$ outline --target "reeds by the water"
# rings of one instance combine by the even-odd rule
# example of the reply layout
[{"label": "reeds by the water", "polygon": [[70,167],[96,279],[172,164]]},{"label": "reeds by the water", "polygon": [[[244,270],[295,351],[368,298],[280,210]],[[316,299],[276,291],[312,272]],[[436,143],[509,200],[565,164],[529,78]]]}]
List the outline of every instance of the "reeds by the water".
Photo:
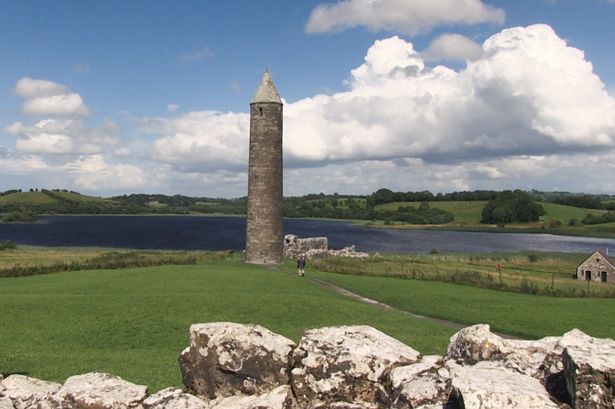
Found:
[{"label": "reeds by the water", "polygon": [[101,253],[92,257],[61,262],[55,261],[32,264],[20,263],[19,262],[0,265],[0,277],[15,277],[54,273],[68,271],[73,271],[103,269],[117,269],[167,265],[188,265],[207,260],[223,259],[233,255],[228,252],[209,252],[141,251],[111,251]]}]

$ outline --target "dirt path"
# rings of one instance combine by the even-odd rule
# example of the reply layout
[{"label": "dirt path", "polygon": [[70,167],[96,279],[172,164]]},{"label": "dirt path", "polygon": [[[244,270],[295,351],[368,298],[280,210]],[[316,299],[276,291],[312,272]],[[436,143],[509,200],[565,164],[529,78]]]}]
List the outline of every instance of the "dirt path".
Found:
[{"label": "dirt path", "polygon": [[[321,286],[332,290],[342,296],[364,303],[373,305],[392,311],[398,312],[410,316],[414,318],[436,323],[458,330],[468,326],[465,324],[461,324],[456,322],[438,318],[420,315],[396,308],[381,302],[367,298],[326,281],[312,277],[303,277]],[[508,339],[517,339],[517,338],[509,335],[491,331],[495,334]],[[294,273],[290,273],[288,274],[297,275]]]}]

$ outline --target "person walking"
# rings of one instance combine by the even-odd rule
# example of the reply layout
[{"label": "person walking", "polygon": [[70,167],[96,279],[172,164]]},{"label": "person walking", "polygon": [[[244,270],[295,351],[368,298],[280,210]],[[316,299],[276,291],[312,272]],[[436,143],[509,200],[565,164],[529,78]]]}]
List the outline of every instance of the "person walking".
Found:
[{"label": "person walking", "polygon": [[305,266],[306,264],[305,255],[301,254],[297,261],[297,265],[298,273],[300,277],[303,277],[305,272]]}]

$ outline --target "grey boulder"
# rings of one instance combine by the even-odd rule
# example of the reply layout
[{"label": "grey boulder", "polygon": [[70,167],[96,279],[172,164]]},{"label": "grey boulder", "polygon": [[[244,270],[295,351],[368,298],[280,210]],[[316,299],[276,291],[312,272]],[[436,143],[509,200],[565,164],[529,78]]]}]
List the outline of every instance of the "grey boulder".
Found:
[{"label": "grey boulder", "polygon": [[341,405],[355,404],[370,407],[377,403],[384,403],[389,400],[383,384],[388,372],[395,367],[415,363],[421,358],[418,352],[397,340],[369,326],[343,326],[307,330],[293,353],[294,367],[292,371],[291,384],[299,404],[307,408],[333,407],[332,404],[337,403]]},{"label": "grey boulder", "polygon": [[192,392],[210,399],[241,394],[246,395],[257,395],[266,393],[278,387],[289,383],[289,361],[294,342],[261,326],[222,322],[217,323],[193,324],[190,328],[190,346],[180,354],[180,367],[184,385]]}]

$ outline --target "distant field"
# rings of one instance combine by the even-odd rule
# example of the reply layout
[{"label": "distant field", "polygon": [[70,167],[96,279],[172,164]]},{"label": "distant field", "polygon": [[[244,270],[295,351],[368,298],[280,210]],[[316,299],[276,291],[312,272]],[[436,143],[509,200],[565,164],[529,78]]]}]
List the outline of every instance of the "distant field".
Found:
[{"label": "distant field", "polygon": [[540,203],[548,213],[540,218],[545,221],[554,220],[558,220],[565,224],[567,224],[570,219],[577,219],[579,222],[589,214],[599,215],[605,212],[601,210],[587,209],[570,206],[551,203],[546,203]]},{"label": "distant field", "polygon": [[[22,192],[5,195],[0,196],[0,204],[16,203],[19,204],[51,204],[59,202],[59,200],[44,192],[40,191],[41,192]],[[76,202],[100,202],[113,203],[113,200],[98,197],[83,195],[75,193],[59,191],[55,191],[50,193],[65,200]]]},{"label": "distant field", "polygon": [[6,195],[0,196],[0,204],[12,203],[25,204],[51,204],[57,202],[57,200],[53,198],[42,192],[23,192],[19,193],[13,193]]},{"label": "distant field", "polygon": [[56,191],[51,193],[66,200],[80,202],[78,201],[87,202],[99,202],[114,203],[114,200],[99,197],[83,195],[78,193],[65,192],[61,191]]},{"label": "distant field", "polygon": [[[552,203],[540,202],[547,213],[541,217],[541,222],[535,223],[516,223],[506,226],[509,229],[523,230],[528,229],[538,233],[543,227],[543,223],[558,219],[563,225],[557,228],[546,226],[550,232],[557,233],[579,235],[611,237],[615,236],[615,223],[602,224],[587,226],[578,224],[577,226],[568,226],[569,219],[575,219],[579,222],[589,214],[598,215],[604,212],[603,210],[584,209],[577,207],[561,205]],[[489,226],[480,225],[481,214],[487,202],[483,201],[443,201],[441,202],[428,202],[430,207],[449,211],[455,215],[455,221],[446,226],[489,229]],[[388,209],[392,210],[397,209],[401,206],[420,206],[415,202],[396,202],[375,206],[380,210]]]},{"label": "distant field", "polygon": [[[433,202],[428,202],[431,208],[436,208],[451,212],[455,215],[455,224],[476,224],[480,223],[481,213],[488,201],[431,201]],[[376,210],[396,210],[402,206],[409,206],[418,207],[421,203],[413,202],[395,202],[376,206]]]}]

